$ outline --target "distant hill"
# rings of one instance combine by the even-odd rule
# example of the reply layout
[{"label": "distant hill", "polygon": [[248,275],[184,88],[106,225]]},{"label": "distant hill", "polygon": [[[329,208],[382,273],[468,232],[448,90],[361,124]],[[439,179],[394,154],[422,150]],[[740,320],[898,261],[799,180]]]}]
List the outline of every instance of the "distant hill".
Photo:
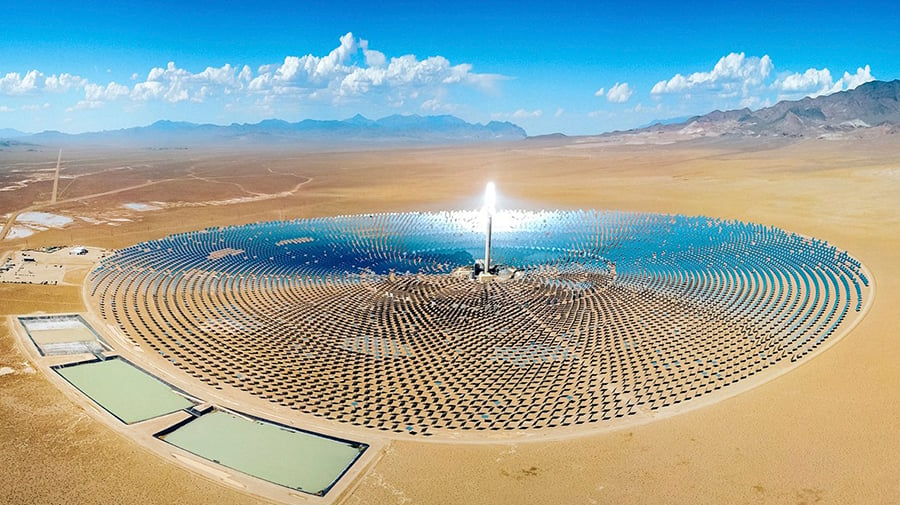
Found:
[{"label": "distant hill", "polygon": [[648,128],[654,126],[664,125],[679,124],[684,122],[693,117],[694,116],[681,116],[677,117],[663,119],[655,119],[643,125],[638,127],[637,129],[641,129]]},{"label": "distant hill", "polygon": [[492,121],[486,124],[473,124],[451,115],[428,116],[410,115],[395,115],[373,120],[357,115],[345,120],[305,120],[293,123],[275,119],[266,120],[253,124],[233,124],[225,126],[184,122],[158,121],[148,126],[98,132],[75,134],[47,131],[19,138],[35,144],[72,145],[120,145],[152,147],[210,145],[233,146],[248,145],[335,146],[340,147],[382,145],[433,145],[522,140],[526,137],[526,131],[513,123]]},{"label": "distant hill", "polygon": [[8,128],[0,128],[0,139],[13,139],[22,137],[30,135],[29,133],[19,131],[14,129]]},{"label": "distant hill", "polygon": [[830,95],[791,101],[782,101],[772,106],[753,111],[747,108],[722,112],[716,111],[672,124],[659,124],[616,134],[679,134],[689,137],[739,136],[748,137],[818,137],[839,136],[844,133],[865,129],[886,133],[900,133],[900,79],[888,82],[874,81],[863,84],[852,90],[838,92]]},{"label": "distant hill", "polygon": [[531,142],[550,141],[554,141],[563,140],[569,138],[567,135],[560,133],[549,133],[551,134],[546,134],[528,137],[527,140]]}]

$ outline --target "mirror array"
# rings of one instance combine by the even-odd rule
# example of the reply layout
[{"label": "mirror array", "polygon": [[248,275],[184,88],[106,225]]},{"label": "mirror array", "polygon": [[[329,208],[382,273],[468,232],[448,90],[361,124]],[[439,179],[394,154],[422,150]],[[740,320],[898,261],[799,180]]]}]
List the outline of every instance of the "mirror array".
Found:
[{"label": "mirror array", "polygon": [[175,369],[215,388],[258,397],[312,416],[386,432],[425,436],[473,431],[500,432],[590,426],[681,404],[802,358],[826,342],[859,314],[871,288],[859,261],[826,242],[768,226],[700,217],[595,210],[587,211],[499,211],[494,217],[492,258],[521,272],[506,282],[481,283],[452,273],[473,263],[483,252],[483,215],[469,211],[345,216],[212,228],[137,244],[108,257],[91,273],[89,289],[101,315],[139,346],[162,356]]}]

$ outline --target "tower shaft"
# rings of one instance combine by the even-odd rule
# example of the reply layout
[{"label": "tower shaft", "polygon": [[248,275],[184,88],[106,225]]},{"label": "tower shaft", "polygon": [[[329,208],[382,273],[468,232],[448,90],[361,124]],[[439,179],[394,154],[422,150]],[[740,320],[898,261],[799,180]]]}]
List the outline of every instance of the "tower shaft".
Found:
[{"label": "tower shaft", "polygon": [[491,245],[492,219],[492,215],[488,212],[487,217],[486,233],[485,240],[484,267],[485,273],[490,273]]}]

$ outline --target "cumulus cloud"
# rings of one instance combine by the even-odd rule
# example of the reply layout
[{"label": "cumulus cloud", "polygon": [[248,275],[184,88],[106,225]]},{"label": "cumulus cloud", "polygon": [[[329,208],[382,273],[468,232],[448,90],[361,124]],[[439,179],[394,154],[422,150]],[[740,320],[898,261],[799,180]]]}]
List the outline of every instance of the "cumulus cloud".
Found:
[{"label": "cumulus cloud", "polygon": [[448,60],[442,57],[430,57],[419,61],[414,55],[406,55],[396,58],[392,58],[387,65],[382,67],[354,68],[351,72],[339,77],[338,94],[343,95],[357,95],[366,93],[372,88],[385,86],[396,88],[458,83],[464,80],[469,67],[465,65],[451,66]]},{"label": "cumulus cloud", "polygon": [[81,89],[89,83],[87,79],[68,73],[46,76],[41,72],[35,69],[27,72],[23,75],[17,72],[9,72],[0,79],[0,94],[11,95],[22,95],[42,92],[59,93],[64,93],[74,89]]},{"label": "cumulus cloud", "polygon": [[108,101],[115,100],[121,97],[128,96],[130,93],[128,86],[118,84],[114,81],[109,83],[105,86],[89,83],[84,86],[85,94],[85,100],[92,101]]},{"label": "cumulus cloud", "polygon": [[386,61],[386,56],[380,51],[369,49],[367,40],[361,39],[359,42],[360,47],[362,48],[367,67],[381,67],[385,65]]},{"label": "cumulus cloud", "polygon": [[23,76],[16,72],[7,73],[4,77],[0,78],[0,93],[10,95],[19,95],[28,93],[36,90],[39,78],[42,74],[36,70],[31,70]]},{"label": "cumulus cloud", "polygon": [[864,83],[875,80],[875,77],[871,73],[870,65],[867,65],[863,68],[858,68],[855,74],[851,74],[845,72],[841,81],[842,89],[845,90],[853,89]]},{"label": "cumulus cloud", "polygon": [[164,92],[164,85],[155,81],[146,81],[135,84],[130,93],[130,97],[134,100],[141,101],[147,101],[153,99],[157,99],[161,98]]},{"label": "cumulus cloud", "polygon": [[669,79],[658,81],[651,90],[651,95],[659,103],[673,96],[682,102],[681,110],[701,113],[716,108],[723,110],[742,107],[757,108],[769,106],[779,100],[795,100],[805,96],[815,97],[851,89],[874,78],[868,65],[858,68],[855,73],[845,72],[841,75],[828,68],[809,68],[804,71],[781,71],[776,73],[774,64],[768,55],[748,56],[743,53],[731,53],[720,58],[711,70],[686,74],[677,73]]},{"label": "cumulus cloud", "polygon": [[623,103],[627,102],[634,92],[629,86],[627,82],[620,83],[616,82],[614,86],[610,88],[610,89],[606,95],[607,101],[615,103]]},{"label": "cumulus cloud", "polygon": [[327,83],[336,76],[348,73],[351,69],[344,64],[358,47],[358,43],[351,32],[340,37],[340,45],[323,58],[310,54],[300,57],[288,55],[280,66],[267,65],[260,68],[259,75],[253,80],[255,89],[262,89],[270,84],[285,87],[314,87],[318,84]]},{"label": "cumulus cloud", "polygon": [[[262,65],[249,83],[248,88],[250,92],[284,97],[288,96],[320,100],[350,100],[380,92],[388,105],[401,106],[411,100],[420,99],[422,108],[432,110],[446,110],[446,104],[440,102],[440,109],[435,109],[439,102],[434,98],[443,94],[448,86],[464,85],[490,91],[503,76],[473,72],[470,64],[453,64],[443,56],[432,56],[421,59],[411,54],[388,58],[385,54],[370,47],[369,41],[355,38],[350,32],[340,38],[340,45],[325,56],[321,57],[310,54],[303,56],[289,56],[279,65]],[[363,59],[358,62],[361,51]]]},{"label": "cumulus cloud", "polygon": [[797,73],[793,73],[782,79],[776,80],[776,85],[781,92],[805,92],[815,90],[821,90],[830,88],[833,84],[833,80],[830,71],[826,68],[820,70],[813,68],[806,70],[803,74]]},{"label": "cumulus cloud", "polygon": [[77,89],[85,87],[89,82],[87,79],[67,73],[63,73],[59,75],[52,75],[44,79],[44,89],[53,92],[66,92],[72,89]]},{"label": "cumulus cloud", "polygon": [[876,79],[872,76],[870,66],[866,65],[857,69],[856,73],[852,74],[845,72],[841,78],[835,82],[828,68],[819,69],[811,68],[802,73],[797,72],[789,74],[775,81],[774,86],[778,92],[780,99],[797,98],[803,96],[814,97],[852,89],[864,83]]},{"label": "cumulus cloud", "polygon": [[686,76],[678,73],[670,79],[657,82],[651,90],[651,94],[657,95],[689,92],[695,90],[709,91],[724,96],[748,95],[760,87],[773,70],[774,66],[769,56],[765,55],[761,57],[747,57],[744,52],[739,53],[732,53],[719,59],[713,69],[707,72],[696,72]]},{"label": "cumulus cloud", "polygon": [[446,101],[448,89],[458,86],[465,86],[487,92],[494,91],[497,83],[506,78],[500,75],[474,72],[471,64],[453,63],[439,55],[422,58],[409,54],[390,57],[371,47],[370,42],[349,32],[339,38],[339,45],[324,55],[285,56],[282,61],[259,66],[256,70],[244,65],[209,66],[198,72],[179,67],[174,61],[149,70],[143,78],[136,72],[131,74],[129,85],[114,82],[93,82],[77,75],[66,73],[46,77],[36,69],[25,73],[11,72],[0,76],[0,95],[21,95],[45,92],[64,93],[74,90],[83,90],[84,97],[68,109],[73,110],[97,108],[114,101],[125,102],[127,107],[141,106],[149,102],[188,103],[221,99],[224,107],[239,104],[271,110],[281,105],[294,105],[309,101],[324,103],[357,100],[365,100],[376,106],[403,107],[418,107],[423,110],[448,111],[456,107]]},{"label": "cumulus cloud", "polygon": [[599,88],[594,94],[597,97],[605,97],[609,102],[616,103],[624,103],[628,101],[633,94],[634,91],[627,82],[617,82],[608,90],[604,87]]},{"label": "cumulus cloud", "polygon": [[179,67],[173,62],[169,62],[165,68],[159,67],[151,69],[145,81],[136,83],[132,88],[130,94],[131,99],[137,101],[161,100],[173,103],[188,101],[202,102],[216,90],[224,94],[230,94],[235,91],[246,89],[251,79],[252,72],[248,66],[238,68],[228,64],[218,67],[208,67],[199,73],[194,73]]}]

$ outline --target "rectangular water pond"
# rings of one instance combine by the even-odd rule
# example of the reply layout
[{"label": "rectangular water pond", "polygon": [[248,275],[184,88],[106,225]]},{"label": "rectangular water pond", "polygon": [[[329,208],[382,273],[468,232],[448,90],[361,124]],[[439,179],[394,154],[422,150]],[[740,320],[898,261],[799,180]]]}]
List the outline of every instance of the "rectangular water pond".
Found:
[{"label": "rectangular water pond", "polygon": [[41,355],[57,355],[91,353],[99,353],[110,348],[90,325],[78,314],[58,314],[45,316],[24,316],[18,318]]},{"label": "rectangular water pond", "polygon": [[220,410],[216,410],[156,435],[169,443],[196,455],[233,469],[276,484],[320,496],[326,493],[366,449],[368,445],[325,437],[270,422],[242,416]]},{"label": "rectangular water pond", "polygon": [[194,403],[178,393],[170,386],[119,357],[100,361],[94,361],[56,367],[58,373],[95,402],[126,424],[130,424],[153,418],[187,408],[192,407]]}]

